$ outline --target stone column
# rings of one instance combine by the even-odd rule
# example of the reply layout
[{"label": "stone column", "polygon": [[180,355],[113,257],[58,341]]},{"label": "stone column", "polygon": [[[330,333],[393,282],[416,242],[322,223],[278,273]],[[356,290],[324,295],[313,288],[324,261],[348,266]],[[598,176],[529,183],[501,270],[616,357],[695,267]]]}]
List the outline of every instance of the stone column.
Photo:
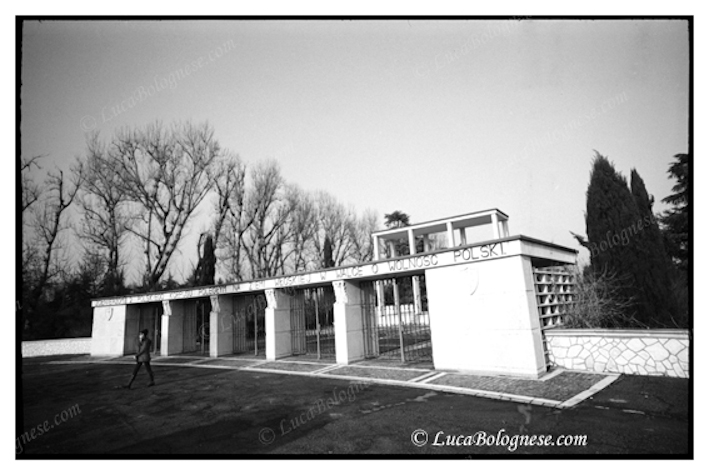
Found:
[{"label": "stone column", "polygon": [[502,237],[509,237],[508,220],[503,220],[502,222],[501,220],[502,230]]},{"label": "stone column", "polygon": [[388,239],[387,243],[389,250],[390,254],[390,258],[393,258],[398,257],[398,253],[395,245],[393,241],[389,240]]},{"label": "stone column", "polygon": [[451,248],[455,246],[454,239],[454,234],[453,229],[452,222],[448,221],[446,224],[447,231],[448,247]]},{"label": "stone column", "polygon": [[292,355],[291,325],[290,318],[290,297],[286,292],[276,289],[267,289],[265,293],[267,301],[267,307],[265,311],[266,341],[266,358],[271,361]]},{"label": "stone column", "polygon": [[414,275],[412,278],[412,283],[414,302],[414,312],[416,316],[422,313],[422,303],[420,285],[420,276]]},{"label": "stone column", "polygon": [[[383,281],[378,280],[375,281],[376,301],[376,308],[375,317],[376,319],[374,323],[375,327],[374,331],[378,333],[378,328],[382,323],[384,319],[385,309],[385,299]],[[379,354],[379,341],[377,336],[374,340],[374,354],[377,355]]]},{"label": "stone column", "polygon": [[336,299],[334,308],[336,363],[345,365],[365,358],[361,299],[359,286],[352,282],[342,280],[333,282]]},{"label": "stone column", "polygon": [[426,236],[425,234],[423,238],[424,246],[424,252],[429,252],[431,247],[430,243],[430,239],[428,233]]},{"label": "stone column", "polygon": [[465,232],[465,228],[459,228],[459,234],[461,245],[463,245],[467,244],[467,240]]},{"label": "stone column", "polygon": [[210,347],[209,352],[211,358],[233,353],[233,327],[234,323],[233,306],[233,299],[231,295],[212,295],[210,298],[211,305],[210,320]]},{"label": "stone column", "polygon": [[495,239],[499,239],[500,237],[499,221],[496,213],[493,213],[491,216],[492,221],[493,233]]},{"label": "stone column", "polygon": [[412,229],[409,229],[407,233],[408,235],[409,251],[409,255],[414,255],[416,254],[416,250],[414,234]]},{"label": "stone column", "polygon": [[379,238],[377,237],[373,237],[373,260],[375,261],[380,259],[379,248]]},{"label": "stone column", "polygon": [[184,305],[184,301],[163,301],[163,315],[161,321],[161,355],[167,356],[168,355],[178,354],[183,352],[183,333]]}]

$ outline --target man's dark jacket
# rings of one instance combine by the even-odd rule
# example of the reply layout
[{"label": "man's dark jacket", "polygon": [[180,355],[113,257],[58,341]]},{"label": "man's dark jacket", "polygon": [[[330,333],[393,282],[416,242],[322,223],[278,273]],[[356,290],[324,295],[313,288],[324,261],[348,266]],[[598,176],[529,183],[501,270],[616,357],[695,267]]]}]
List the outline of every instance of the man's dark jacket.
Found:
[{"label": "man's dark jacket", "polygon": [[138,352],[135,359],[139,362],[150,362],[150,352],[152,348],[152,341],[147,337],[141,342],[139,342],[139,348]]}]

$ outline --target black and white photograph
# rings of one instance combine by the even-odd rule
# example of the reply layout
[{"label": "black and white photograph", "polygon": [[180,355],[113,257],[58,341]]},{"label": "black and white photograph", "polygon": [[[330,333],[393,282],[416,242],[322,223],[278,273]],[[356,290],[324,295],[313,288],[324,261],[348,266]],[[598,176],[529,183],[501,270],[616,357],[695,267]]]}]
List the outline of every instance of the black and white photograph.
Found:
[{"label": "black and white photograph", "polygon": [[555,459],[694,459],[693,143],[695,18],[691,15],[556,16],[539,14],[330,16],[274,13],[263,16],[16,16],[15,306],[15,470],[41,459]]}]

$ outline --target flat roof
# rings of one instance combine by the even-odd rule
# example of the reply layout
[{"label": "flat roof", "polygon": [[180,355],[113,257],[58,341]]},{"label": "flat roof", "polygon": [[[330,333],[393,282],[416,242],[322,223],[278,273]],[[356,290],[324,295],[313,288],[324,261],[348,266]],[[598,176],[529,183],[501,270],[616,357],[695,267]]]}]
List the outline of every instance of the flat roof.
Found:
[{"label": "flat roof", "polygon": [[373,232],[372,236],[377,237],[385,235],[395,237],[406,237],[409,230],[413,230],[415,235],[443,232],[447,229],[446,224],[451,221],[453,229],[458,229],[476,226],[484,224],[488,224],[492,222],[491,216],[495,214],[503,218],[503,220],[508,220],[510,216],[496,208],[479,211],[427,221],[403,227],[385,229]]},{"label": "flat roof", "polygon": [[[394,275],[405,275],[431,268],[445,267],[471,261],[457,262],[453,257],[462,251],[498,243],[520,241],[524,243],[541,245],[544,253],[539,252],[530,246],[524,251],[521,246],[519,251],[509,255],[528,255],[534,258],[558,262],[560,265],[571,264],[570,258],[562,259],[545,256],[548,252],[556,250],[576,256],[579,251],[571,248],[522,235],[500,238],[407,256],[403,256],[322,269],[303,271],[298,273],[230,283],[187,288],[182,288],[96,298],[91,299],[92,307],[103,305],[111,305],[114,300],[132,304],[158,302],[165,300],[179,300],[199,298],[207,298],[213,295],[262,292],[266,289],[315,286],[327,284],[337,280],[375,280]],[[395,265],[400,262],[409,262],[413,260],[423,265],[404,269]],[[426,260],[426,256],[439,256],[440,262],[430,259]],[[507,258],[507,255],[496,256],[490,255],[487,259]]]}]

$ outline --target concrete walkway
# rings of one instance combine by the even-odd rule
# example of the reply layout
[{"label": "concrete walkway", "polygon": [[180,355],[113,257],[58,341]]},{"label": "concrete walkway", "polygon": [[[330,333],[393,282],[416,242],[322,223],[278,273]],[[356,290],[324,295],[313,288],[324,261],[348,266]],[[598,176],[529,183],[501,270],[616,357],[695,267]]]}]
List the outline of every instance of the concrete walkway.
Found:
[{"label": "concrete walkway", "polygon": [[[214,358],[195,355],[155,356],[150,364],[157,366],[195,367],[228,370],[295,375],[309,377],[360,381],[372,384],[392,385],[454,393],[556,408],[570,408],[594,395],[614,382],[620,375],[571,371],[560,369],[554,370],[538,380],[524,379],[496,376],[486,376],[438,371],[430,368],[412,367],[382,360],[370,360],[349,365],[339,365],[331,361],[317,361],[292,358],[274,361],[268,361],[262,358],[233,356]],[[100,358],[83,355],[50,361],[44,364],[134,364],[134,357]]]}]

